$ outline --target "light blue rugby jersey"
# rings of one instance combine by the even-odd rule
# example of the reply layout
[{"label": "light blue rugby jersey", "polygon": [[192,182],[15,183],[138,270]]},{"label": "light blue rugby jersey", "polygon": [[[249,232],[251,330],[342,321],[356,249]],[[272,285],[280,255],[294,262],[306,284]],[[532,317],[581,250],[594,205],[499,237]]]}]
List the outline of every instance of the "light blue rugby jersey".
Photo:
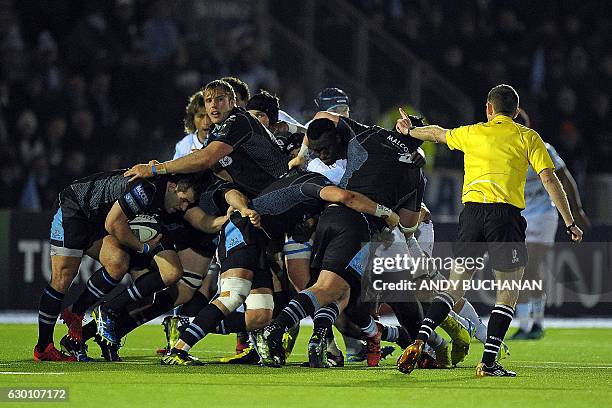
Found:
[{"label": "light blue rugby jersey", "polygon": [[[522,213],[525,218],[537,216],[552,211],[556,212],[556,209],[553,203],[543,185],[539,177],[530,166],[528,170],[525,188],[525,200],[526,206]],[[554,148],[554,147],[547,143],[545,145],[557,171],[567,166],[558,154]]]},{"label": "light blue rugby jersey", "polygon": [[203,145],[199,140],[195,133],[191,133],[183,137],[177,144],[176,142],[174,157],[173,155],[173,160],[184,156],[191,153],[194,150],[202,149]]}]

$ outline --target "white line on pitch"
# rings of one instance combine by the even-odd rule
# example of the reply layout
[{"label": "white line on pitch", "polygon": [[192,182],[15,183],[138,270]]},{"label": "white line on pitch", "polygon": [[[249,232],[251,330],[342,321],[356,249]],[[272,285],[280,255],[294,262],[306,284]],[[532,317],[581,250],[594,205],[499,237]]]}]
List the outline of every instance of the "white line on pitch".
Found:
[{"label": "white line on pitch", "polygon": [[4,372],[0,372],[0,375],[63,375],[66,373],[48,372],[6,372],[2,371]]}]

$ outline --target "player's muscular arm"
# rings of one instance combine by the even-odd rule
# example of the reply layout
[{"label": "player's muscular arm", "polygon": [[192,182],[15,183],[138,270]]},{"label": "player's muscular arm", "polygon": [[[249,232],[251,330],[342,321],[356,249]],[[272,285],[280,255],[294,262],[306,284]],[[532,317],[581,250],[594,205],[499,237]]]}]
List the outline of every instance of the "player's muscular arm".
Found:
[{"label": "player's muscular arm", "polygon": [[208,146],[177,159],[158,164],[139,164],[134,166],[123,174],[131,177],[130,181],[139,178],[148,178],[154,176],[153,169],[158,174],[167,174],[178,173],[183,174],[192,173],[205,170],[211,168],[220,160],[224,157],[232,153],[233,149],[232,145],[217,141],[213,141]]},{"label": "player's muscular arm", "polygon": [[223,224],[227,221],[228,217],[226,216],[213,216],[204,212],[201,208],[197,207],[189,208],[185,213],[184,219],[191,225],[195,228],[203,232],[208,233],[215,233],[221,230]]},{"label": "player's muscular arm", "polygon": [[251,223],[256,227],[260,227],[260,216],[257,212],[252,209],[248,208],[248,198],[244,194],[239,191],[235,189],[230,189],[225,194],[225,199],[228,204],[236,210],[240,212],[243,217],[249,217]]},{"label": "player's muscular arm", "polygon": [[356,211],[365,213],[384,218],[390,228],[394,228],[399,222],[399,216],[387,208],[381,205],[376,203],[364,195],[360,193],[348,190],[345,190],[335,186],[326,186],[321,189],[319,194],[322,199],[328,202],[344,204],[346,206]]},{"label": "player's muscular arm", "polygon": [[135,236],[129,228],[128,219],[118,202],[115,202],[108,214],[105,220],[105,228],[108,233],[118,240],[121,244],[138,252],[143,252],[144,246]]},{"label": "player's muscular arm", "polygon": [[[554,203],[562,217],[566,226],[570,226],[575,222],[568,202],[566,193],[560,181],[552,169],[548,168],[541,171],[539,175],[544,187]],[[574,226],[570,228],[572,240],[579,242],[582,238],[582,232],[579,227]]]},{"label": "player's muscular arm", "polygon": [[567,196],[571,210],[576,219],[577,224],[583,228],[591,228],[591,223],[583,209],[581,199],[577,187],[577,185],[573,177],[567,168],[563,167],[555,172],[567,194]]}]

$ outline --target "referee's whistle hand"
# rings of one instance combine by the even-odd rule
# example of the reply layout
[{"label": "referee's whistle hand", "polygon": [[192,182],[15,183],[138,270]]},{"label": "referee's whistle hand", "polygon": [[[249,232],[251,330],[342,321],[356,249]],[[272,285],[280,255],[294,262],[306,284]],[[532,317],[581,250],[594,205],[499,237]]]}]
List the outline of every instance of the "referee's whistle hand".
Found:
[{"label": "referee's whistle hand", "polygon": [[572,241],[577,242],[581,242],[583,237],[583,232],[579,227],[574,225],[574,226],[569,227],[568,233],[569,233],[572,240]]},{"label": "referee's whistle hand", "polygon": [[127,177],[131,177],[130,182],[138,178],[148,178],[153,176],[151,168],[148,164],[137,164],[130,169],[126,171],[123,175]]}]

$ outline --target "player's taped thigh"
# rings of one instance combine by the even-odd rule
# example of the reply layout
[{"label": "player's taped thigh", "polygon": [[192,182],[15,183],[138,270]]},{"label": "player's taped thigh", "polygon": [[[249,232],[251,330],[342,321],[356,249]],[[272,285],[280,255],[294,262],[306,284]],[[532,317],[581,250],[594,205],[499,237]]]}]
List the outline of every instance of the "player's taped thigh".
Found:
[{"label": "player's taped thigh", "polygon": [[[496,296],[496,304],[506,305],[514,309],[516,305],[519,295],[519,289],[498,289]],[[500,284],[505,281],[514,282],[520,282],[522,278],[524,271],[524,267],[519,267],[512,271],[503,271],[493,270],[495,277],[496,281],[500,283]]]},{"label": "player's taped thigh", "polygon": [[300,243],[295,241],[290,237],[288,237],[284,244],[283,249],[283,253],[286,260],[303,259],[310,259],[312,252],[313,241],[311,238],[308,242]]},{"label": "player's taped thigh", "polygon": [[267,309],[274,310],[274,304],[273,295],[269,294],[253,293],[254,294],[249,294],[246,298],[245,302],[247,311],[252,310],[263,309]]},{"label": "player's taped thigh", "polygon": [[216,300],[220,302],[230,313],[234,311],[244,303],[250,292],[252,284],[251,280],[235,277],[229,277],[227,278],[221,278],[220,283],[220,295]]}]

